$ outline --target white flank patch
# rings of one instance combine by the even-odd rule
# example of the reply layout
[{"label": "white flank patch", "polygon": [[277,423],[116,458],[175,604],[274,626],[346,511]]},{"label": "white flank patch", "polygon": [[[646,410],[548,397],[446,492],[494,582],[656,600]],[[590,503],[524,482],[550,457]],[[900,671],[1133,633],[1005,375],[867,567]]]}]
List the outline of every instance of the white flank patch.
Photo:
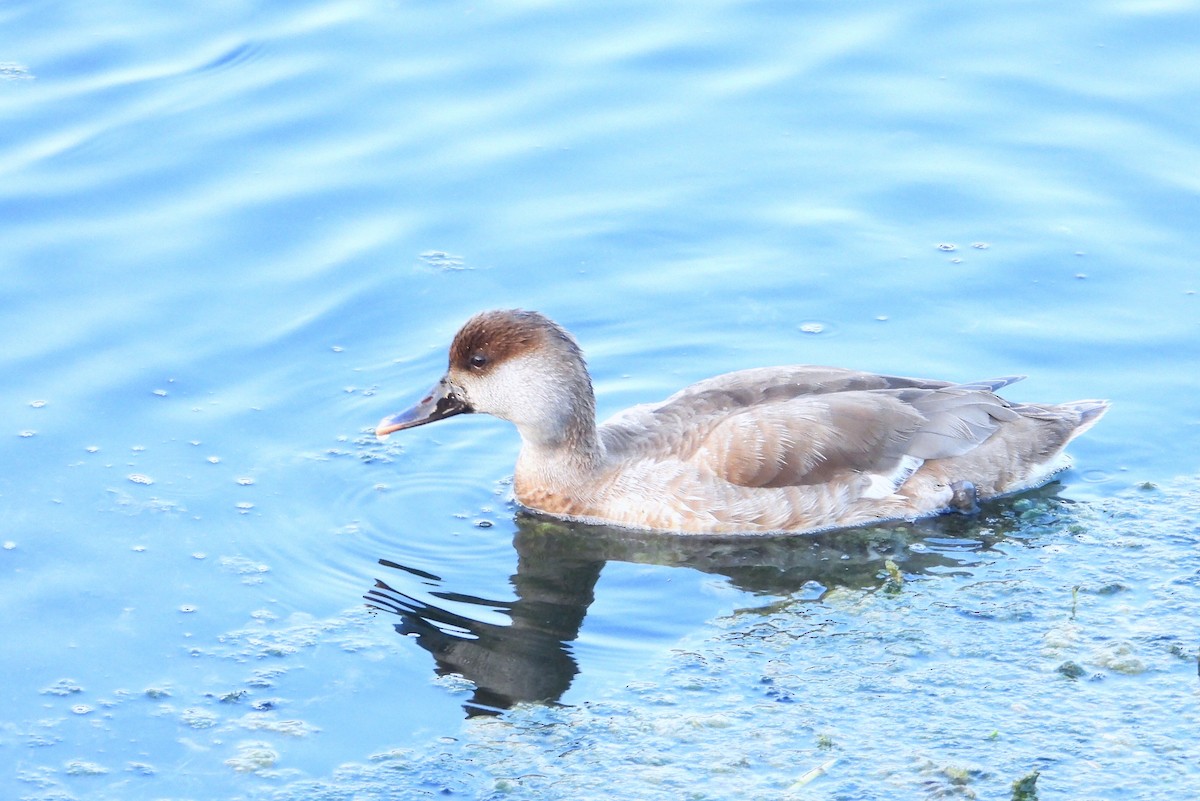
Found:
[{"label": "white flank patch", "polygon": [[904,455],[900,460],[896,468],[888,474],[867,473],[863,476],[869,480],[867,486],[862,493],[862,497],[870,499],[882,500],[893,495],[900,486],[925,462],[921,459],[910,455]]}]

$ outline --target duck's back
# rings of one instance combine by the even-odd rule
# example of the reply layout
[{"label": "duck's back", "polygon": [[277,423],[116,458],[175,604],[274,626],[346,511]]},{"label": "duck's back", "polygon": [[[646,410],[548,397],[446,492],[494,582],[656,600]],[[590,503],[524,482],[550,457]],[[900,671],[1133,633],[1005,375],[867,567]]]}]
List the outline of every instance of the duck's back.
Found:
[{"label": "duck's back", "polygon": [[[753,434],[756,426],[762,426],[761,435],[801,449],[805,443],[824,440],[813,427],[822,416],[830,432],[841,438],[862,439],[861,448],[885,434],[893,441],[920,424],[921,406],[934,413],[940,401],[942,409],[974,405],[976,410],[993,409],[1002,416],[1009,405],[991,392],[1021,378],[1010,377],[960,386],[949,382],[876,374],[831,367],[801,365],[749,369],[713,377],[690,385],[661,402],[636,406],[622,411],[604,423],[600,430],[607,448],[623,457],[685,456],[722,429],[731,437]],[[953,400],[970,397],[969,403]]]}]

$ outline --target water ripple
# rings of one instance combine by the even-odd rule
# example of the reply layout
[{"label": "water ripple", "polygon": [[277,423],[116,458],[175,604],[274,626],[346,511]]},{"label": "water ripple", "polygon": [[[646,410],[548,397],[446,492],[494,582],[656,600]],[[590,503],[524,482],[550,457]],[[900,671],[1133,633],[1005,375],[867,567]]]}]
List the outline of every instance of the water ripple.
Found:
[{"label": "water ripple", "polygon": [[239,68],[252,63],[261,59],[265,51],[264,43],[259,41],[247,41],[234,45],[217,56],[190,71],[197,74],[218,72],[224,70]]}]

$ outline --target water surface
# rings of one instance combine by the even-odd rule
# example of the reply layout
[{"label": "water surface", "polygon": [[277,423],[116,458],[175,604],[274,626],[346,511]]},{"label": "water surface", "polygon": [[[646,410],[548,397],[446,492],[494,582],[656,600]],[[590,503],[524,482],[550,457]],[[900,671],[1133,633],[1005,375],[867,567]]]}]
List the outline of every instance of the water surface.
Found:
[{"label": "water surface", "polygon": [[[952,5],[628,4],[352,2],[165,5],[26,1],[0,8],[0,410],[0,564],[6,644],[0,648],[0,785],[11,798],[397,798],[453,793],[542,797],[1002,797],[1036,770],[1041,798],[1183,797],[1196,785],[1195,477],[1200,474],[1200,297],[1193,241],[1200,186],[1195,2]],[[636,537],[518,518],[508,496],[517,435],[502,422],[466,417],[376,443],[373,422],[416,397],[442,373],[449,337],[476,310],[507,305],[544,310],[575,332],[590,358],[602,417],[719,371],[803,361],[955,380],[1028,373],[1005,394],[1023,402],[1110,397],[1114,410],[1072,448],[1078,465],[1045,493],[988,508],[980,518],[753,544]]]}]

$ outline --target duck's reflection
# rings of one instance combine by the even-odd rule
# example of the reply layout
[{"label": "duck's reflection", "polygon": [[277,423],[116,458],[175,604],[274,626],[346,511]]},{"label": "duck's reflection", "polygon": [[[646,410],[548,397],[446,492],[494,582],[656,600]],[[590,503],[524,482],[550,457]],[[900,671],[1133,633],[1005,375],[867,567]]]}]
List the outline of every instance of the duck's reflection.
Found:
[{"label": "duck's reflection", "polygon": [[[434,656],[438,675],[458,673],[475,683],[476,691],[465,707],[469,715],[495,714],[521,701],[556,701],[568,687],[579,669],[567,645],[577,637],[605,560],[564,557],[543,559],[536,554],[527,554],[520,552],[517,573],[511,577],[517,600],[495,601],[457,593],[435,591],[428,594],[459,606],[480,606],[502,614],[512,621],[509,625],[490,623],[426,603],[394,589],[381,579],[365,597],[371,606],[400,615],[402,621],[395,626],[399,634],[412,636]],[[379,564],[412,573],[410,568],[382,559]]]},{"label": "duck's reflection", "polygon": [[[510,578],[516,600],[499,601],[439,590],[426,594],[446,602],[446,608],[412,597],[380,579],[366,597],[370,606],[401,616],[396,631],[412,637],[435,658],[437,674],[460,673],[477,688],[465,707],[469,715],[498,713],[521,701],[556,703],[580,670],[569,649],[581,628],[603,567],[609,560],[689,568],[724,576],[739,589],[768,596],[791,596],[802,589],[877,588],[888,580],[890,560],[906,575],[960,573],[1015,531],[1028,527],[1030,516],[1052,516],[1062,507],[1051,486],[1023,496],[1018,506],[1009,501],[991,504],[974,517],[943,517],[917,523],[841,530],[796,536],[720,538],[691,535],[666,535],[571,523],[523,513],[516,517],[517,573]],[[382,558],[383,566],[440,586],[440,578]],[[481,621],[470,614],[477,607],[481,618],[507,617],[508,624]]]}]

